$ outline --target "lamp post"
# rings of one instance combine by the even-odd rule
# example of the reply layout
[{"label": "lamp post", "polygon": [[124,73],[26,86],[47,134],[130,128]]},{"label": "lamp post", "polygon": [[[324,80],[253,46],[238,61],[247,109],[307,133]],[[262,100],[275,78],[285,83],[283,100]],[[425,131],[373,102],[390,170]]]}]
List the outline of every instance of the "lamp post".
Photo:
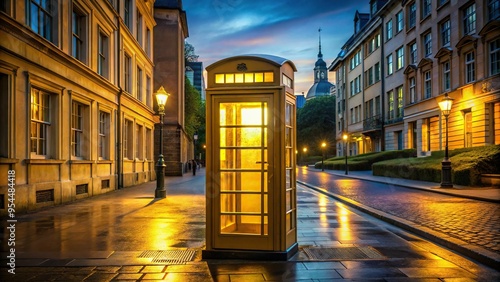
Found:
[{"label": "lamp post", "polygon": [[322,149],[322,171],[324,171],[324,150],[326,146],[326,143],[324,142],[323,141],[321,145]]},{"label": "lamp post", "polygon": [[444,98],[438,103],[441,111],[445,118],[446,129],[445,142],[445,156],[442,162],[442,173],[441,188],[452,188],[453,186],[451,178],[451,162],[448,156],[448,118],[451,111],[452,104],[454,100],[448,96],[446,92]]},{"label": "lamp post", "polygon": [[196,159],[196,142],[198,138],[198,134],[196,132],[193,137],[193,157],[192,168],[193,176],[196,175],[197,164]]},{"label": "lamp post", "polygon": [[162,85],[155,94],[156,96],[158,107],[158,113],[160,116],[160,140],[159,144],[160,148],[159,153],[158,160],[155,167],[156,171],[157,183],[155,191],[155,198],[166,198],[166,191],[164,183],[164,173],[165,165],[163,153],[163,119],[165,112],[165,105],[170,94],[168,94]]},{"label": "lamp post", "polygon": [[348,136],[345,132],[343,135],[343,139],[345,142],[344,150],[345,152],[345,175],[348,175],[348,168],[347,151],[347,142]]}]

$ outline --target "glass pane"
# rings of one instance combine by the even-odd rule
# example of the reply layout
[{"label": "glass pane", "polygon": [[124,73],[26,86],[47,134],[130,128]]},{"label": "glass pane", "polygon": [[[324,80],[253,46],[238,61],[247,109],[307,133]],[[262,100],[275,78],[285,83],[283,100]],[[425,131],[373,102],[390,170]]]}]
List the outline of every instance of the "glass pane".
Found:
[{"label": "glass pane", "polygon": [[286,202],[285,211],[288,212],[292,207],[292,203],[291,198],[292,192],[293,191],[290,190],[286,191]]},{"label": "glass pane", "polygon": [[215,77],[215,82],[218,83],[224,83],[224,74],[216,74]]},{"label": "glass pane", "polygon": [[244,81],[244,77],[243,73],[239,73],[235,74],[235,82],[238,83],[243,83]]},{"label": "glass pane", "polygon": [[[267,188],[267,181],[264,181],[264,188],[262,185],[262,172],[227,172],[225,171],[220,174],[221,183],[220,184],[220,192],[231,191],[252,191],[257,192],[262,190],[262,187],[266,192]],[[263,176],[267,176],[266,172]]]},{"label": "glass pane", "polygon": [[245,73],[245,83],[253,83],[254,81],[253,73]]},{"label": "glass pane", "polygon": [[[262,125],[262,102],[247,102],[245,103],[221,103],[219,112],[220,116],[219,121],[221,126],[228,125]],[[267,118],[267,110],[266,103],[264,103],[264,107],[265,113],[264,117]]]},{"label": "glass pane", "polygon": [[220,149],[220,169],[260,169],[263,161],[265,165],[267,161],[266,159],[262,160],[261,151],[260,149]]},{"label": "glass pane", "polygon": [[256,83],[261,82],[265,81],[264,80],[264,78],[263,73],[255,73],[255,81]]},{"label": "glass pane", "polygon": [[226,83],[234,83],[234,74],[226,74],[225,79],[226,77]]},{"label": "glass pane", "polygon": [[226,128],[222,127],[224,128],[220,128],[220,146],[223,147],[260,147],[267,142],[264,135],[264,144],[262,141],[262,128],[258,127],[236,128]]},{"label": "glass pane", "polygon": [[[221,220],[221,233],[229,234],[231,233],[248,234],[261,235],[262,231],[262,216],[236,215],[221,215],[220,222]],[[264,225],[264,235],[267,235],[267,219]]]},{"label": "glass pane", "polygon": [[264,75],[264,82],[273,82],[274,80],[274,73],[272,72],[265,72]]},{"label": "glass pane", "polygon": [[286,169],[286,187],[284,188],[289,188],[293,187],[291,185],[291,171],[290,169]]},{"label": "glass pane", "polygon": [[292,128],[287,127],[285,130],[285,146],[287,146],[291,147],[292,145]]}]

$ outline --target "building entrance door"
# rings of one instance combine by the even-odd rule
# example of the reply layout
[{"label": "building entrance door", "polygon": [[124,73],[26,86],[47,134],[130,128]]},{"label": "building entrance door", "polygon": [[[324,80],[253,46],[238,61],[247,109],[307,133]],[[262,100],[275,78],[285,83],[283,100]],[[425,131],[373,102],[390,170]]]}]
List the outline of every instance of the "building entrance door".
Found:
[{"label": "building entrance door", "polygon": [[214,139],[214,151],[219,153],[215,160],[214,173],[212,177],[216,177],[215,182],[219,184],[214,194],[214,211],[220,214],[214,216],[214,248],[221,249],[231,249],[272,250],[273,246],[271,229],[273,219],[272,196],[272,161],[272,137],[273,128],[268,109],[272,109],[272,94],[247,97],[236,101],[220,96],[216,98],[213,105],[216,109],[214,132],[219,133]]}]

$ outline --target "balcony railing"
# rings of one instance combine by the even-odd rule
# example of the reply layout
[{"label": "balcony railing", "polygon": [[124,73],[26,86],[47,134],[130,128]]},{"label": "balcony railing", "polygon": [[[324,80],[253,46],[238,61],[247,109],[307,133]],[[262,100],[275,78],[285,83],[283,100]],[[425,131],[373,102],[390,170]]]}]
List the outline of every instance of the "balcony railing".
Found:
[{"label": "balcony railing", "polygon": [[377,115],[372,117],[371,117],[364,120],[363,123],[363,130],[365,131],[375,129],[381,129],[383,124],[381,117],[381,115]]},{"label": "balcony railing", "polygon": [[385,124],[390,124],[400,122],[403,120],[403,108],[399,108],[393,111],[388,111],[386,116],[386,120]]}]

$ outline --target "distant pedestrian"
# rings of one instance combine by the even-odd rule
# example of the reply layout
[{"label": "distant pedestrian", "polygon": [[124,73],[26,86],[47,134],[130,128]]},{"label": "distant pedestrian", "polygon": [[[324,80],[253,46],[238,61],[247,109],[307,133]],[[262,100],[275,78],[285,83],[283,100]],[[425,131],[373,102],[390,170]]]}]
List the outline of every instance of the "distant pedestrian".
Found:
[{"label": "distant pedestrian", "polygon": [[192,163],[191,167],[192,165],[193,176],[197,175],[196,174],[196,168],[197,170],[196,163],[196,162],[193,158]]}]

